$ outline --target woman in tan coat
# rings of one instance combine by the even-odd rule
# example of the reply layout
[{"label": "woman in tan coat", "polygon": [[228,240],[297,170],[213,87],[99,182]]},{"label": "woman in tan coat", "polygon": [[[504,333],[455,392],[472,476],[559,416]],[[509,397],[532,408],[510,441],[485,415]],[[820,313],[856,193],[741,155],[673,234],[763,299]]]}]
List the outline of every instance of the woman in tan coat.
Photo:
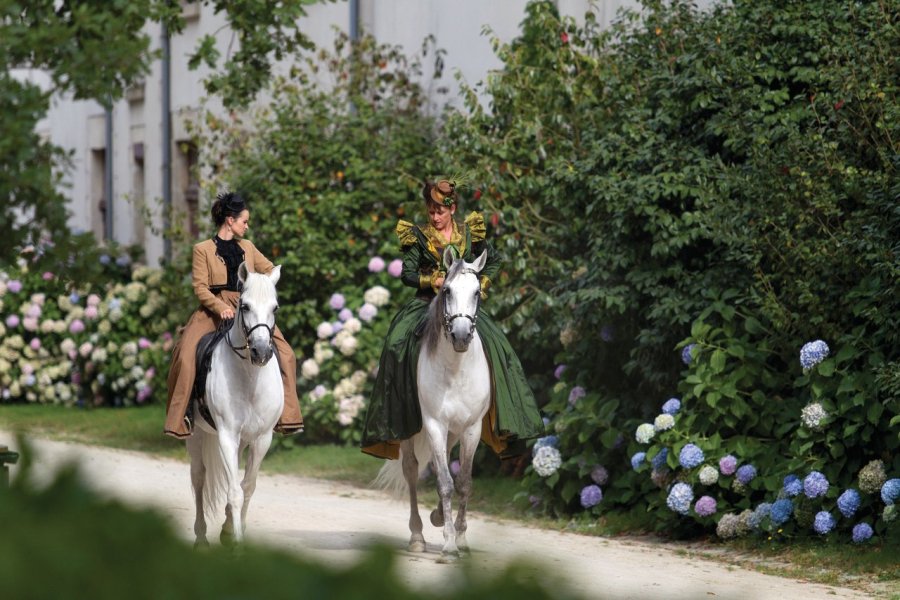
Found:
[{"label": "woman in tan coat", "polygon": [[[211,210],[213,220],[218,230],[214,238],[196,244],[193,249],[192,285],[200,304],[181,332],[173,351],[167,383],[168,395],[165,434],[181,439],[191,436],[192,427],[191,416],[187,412],[196,371],[196,350],[200,339],[206,334],[215,330],[222,320],[234,318],[239,296],[237,272],[240,262],[246,262],[248,271],[266,274],[275,266],[248,240],[242,239],[249,226],[249,211],[243,198],[234,192],[218,196]],[[277,326],[273,338],[284,385],[284,410],[275,430],[287,434],[301,432],[303,425],[296,388],[296,356]]]}]

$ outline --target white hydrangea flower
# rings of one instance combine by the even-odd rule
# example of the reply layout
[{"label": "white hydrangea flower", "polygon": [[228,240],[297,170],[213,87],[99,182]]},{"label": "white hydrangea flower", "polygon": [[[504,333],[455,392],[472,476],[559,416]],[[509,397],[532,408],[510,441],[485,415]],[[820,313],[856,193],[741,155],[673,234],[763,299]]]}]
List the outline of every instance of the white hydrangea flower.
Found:
[{"label": "white hydrangea flower", "polygon": [[648,443],[654,436],[656,431],[653,424],[645,423],[638,426],[635,436],[637,442],[644,444]]},{"label": "white hydrangea flower", "polygon": [[674,417],[671,415],[666,413],[662,413],[655,418],[654,423],[654,427],[656,431],[665,431],[675,426]]},{"label": "white hydrangea flower", "polygon": [[356,370],[351,376],[351,381],[354,385],[358,387],[362,386],[368,377],[366,372],[361,370]]},{"label": "white hydrangea flower", "polygon": [[302,377],[308,380],[312,380],[318,376],[320,371],[319,368],[319,364],[313,359],[305,359],[301,365],[301,373]]},{"label": "white hydrangea flower", "polygon": [[707,485],[711,485],[715,484],[718,480],[719,473],[717,469],[709,465],[705,465],[700,469],[699,474],[699,479],[702,484]]},{"label": "white hydrangea flower", "polygon": [[385,288],[381,286],[375,286],[365,291],[364,296],[364,301],[378,307],[383,306],[389,302],[390,296],[390,292]]},{"label": "white hydrangea flower", "polygon": [[542,477],[547,477],[555,473],[562,464],[560,452],[555,447],[549,446],[542,446],[535,454],[533,458],[532,465],[536,473]]},{"label": "white hydrangea flower", "polygon": [[828,414],[819,402],[807,404],[801,411],[801,419],[804,426],[814,431],[818,431],[822,429],[824,421],[828,418]]},{"label": "white hydrangea flower", "polygon": [[317,337],[320,339],[326,339],[332,336],[334,333],[332,324],[329,322],[321,322],[317,327]]},{"label": "white hydrangea flower", "polygon": [[351,334],[355,334],[359,332],[362,328],[360,320],[354,317],[348,319],[344,324],[343,330],[348,332]]}]

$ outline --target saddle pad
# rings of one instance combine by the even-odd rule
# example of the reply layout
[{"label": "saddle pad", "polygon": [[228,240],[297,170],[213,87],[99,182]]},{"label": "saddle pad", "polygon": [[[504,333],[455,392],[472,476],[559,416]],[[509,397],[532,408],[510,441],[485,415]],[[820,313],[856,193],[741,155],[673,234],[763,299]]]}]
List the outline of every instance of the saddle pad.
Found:
[{"label": "saddle pad", "polygon": [[196,352],[196,373],[191,395],[191,404],[196,403],[198,410],[203,418],[216,430],[216,426],[206,405],[205,393],[207,376],[211,369],[212,355],[216,346],[225,336],[230,326],[232,321],[228,320],[227,322],[223,322],[217,330],[204,335],[199,341]]}]

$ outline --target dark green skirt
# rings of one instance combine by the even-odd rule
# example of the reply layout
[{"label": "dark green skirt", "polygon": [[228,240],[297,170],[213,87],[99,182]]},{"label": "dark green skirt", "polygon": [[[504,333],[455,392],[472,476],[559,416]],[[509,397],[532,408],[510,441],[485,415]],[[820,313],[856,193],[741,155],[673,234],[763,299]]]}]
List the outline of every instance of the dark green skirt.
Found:
[{"label": "dark green skirt", "polygon": [[[363,451],[384,458],[398,458],[399,442],[418,433],[423,425],[417,390],[416,371],[421,338],[414,333],[427,316],[428,300],[416,297],[403,306],[391,323],[380,359],[378,372],[372,396],[369,401],[361,446]],[[482,341],[490,365],[492,380],[491,408],[485,418],[482,429],[482,440],[501,456],[515,455],[524,451],[524,440],[543,435],[543,423],[534,397],[518,359],[503,333],[491,318],[479,308],[476,328]]]}]

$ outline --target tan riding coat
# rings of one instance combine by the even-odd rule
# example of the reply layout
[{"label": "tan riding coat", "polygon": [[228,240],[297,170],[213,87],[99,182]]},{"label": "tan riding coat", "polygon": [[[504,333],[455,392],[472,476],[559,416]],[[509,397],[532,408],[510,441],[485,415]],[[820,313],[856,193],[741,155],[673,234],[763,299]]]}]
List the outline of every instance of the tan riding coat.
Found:
[{"label": "tan riding coat", "polygon": [[[195,294],[203,306],[216,315],[220,315],[223,311],[232,307],[210,289],[227,284],[227,269],[224,259],[216,253],[216,243],[211,239],[196,244],[193,249],[192,283]],[[242,239],[238,242],[244,253],[244,258],[248,271],[267,274],[274,268],[273,263],[264,256],[249,240]]]}]

